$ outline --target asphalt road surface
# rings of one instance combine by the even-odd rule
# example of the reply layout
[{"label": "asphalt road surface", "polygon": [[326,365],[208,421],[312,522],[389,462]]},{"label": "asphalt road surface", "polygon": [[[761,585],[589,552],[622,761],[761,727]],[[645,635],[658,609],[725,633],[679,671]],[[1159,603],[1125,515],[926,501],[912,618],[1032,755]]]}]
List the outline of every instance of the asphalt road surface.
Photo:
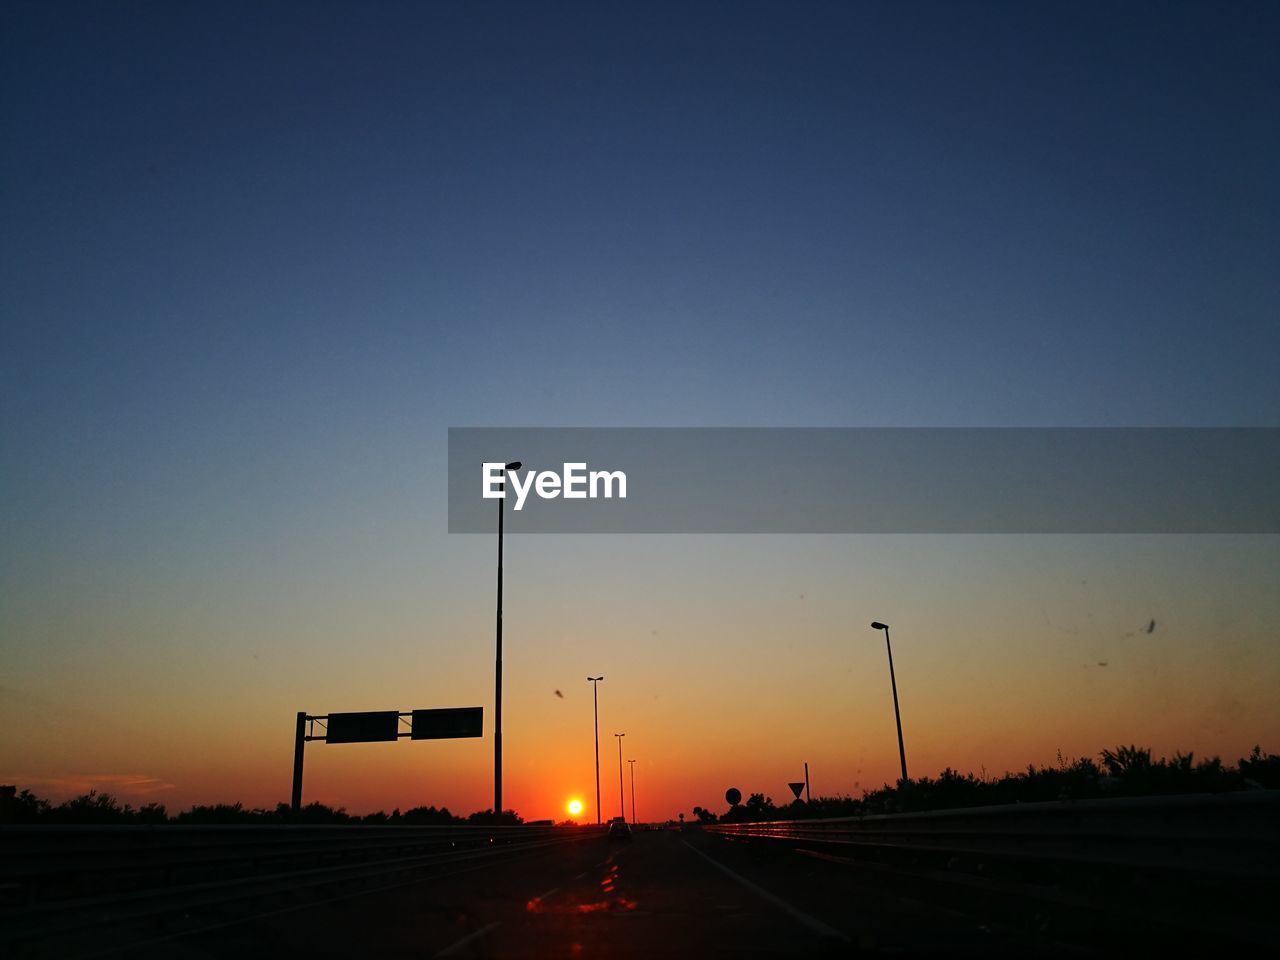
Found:
[{"label": "asphalt road surface", "polygon": [[918,900],[878,876],[793,850],[766,849],[690,830],[639,832],[630,844],[596,837],[532,851],[481,867],[471,866],[381,890],[347,891],[200,932],[129,948],[128,954],[185,958],[252,956],[336,956],[499,958],[554,958],[851,956],[912,953],[958,956],[1022,954],[1033,945],[1022,934],[980,923],[971,916]]}]

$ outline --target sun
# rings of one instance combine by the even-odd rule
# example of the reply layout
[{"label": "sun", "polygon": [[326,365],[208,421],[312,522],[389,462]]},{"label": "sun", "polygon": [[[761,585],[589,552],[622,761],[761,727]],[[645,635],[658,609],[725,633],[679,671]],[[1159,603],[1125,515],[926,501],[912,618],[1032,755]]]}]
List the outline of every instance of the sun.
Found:
[{"label": "sun", "polygon": [[583,811],[583,803],[577,799],[571,799],[567,805],[567,810],[569,814],[575,816],[579,814]]}]

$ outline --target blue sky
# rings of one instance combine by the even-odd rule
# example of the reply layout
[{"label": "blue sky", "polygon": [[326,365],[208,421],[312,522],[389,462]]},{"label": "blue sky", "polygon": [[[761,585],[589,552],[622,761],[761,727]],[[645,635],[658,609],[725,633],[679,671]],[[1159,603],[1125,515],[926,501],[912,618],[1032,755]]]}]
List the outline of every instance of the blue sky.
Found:
[{"label": "blue sky", "polygon": [[[275,603],[252,630],[292,617],[290,645],[333,611],[288,612],[290,593],[377,596],[392,620],[459,595],[437,584],[487,549],[445,535],[444,460],[449,425],[1278,425],[1280,340],[1279,9],[1273,4],[319,4],[11,4],[1,20],[0,414],[5,654],[43,697],[97,622],[121,663],[139,657],[138,616],[184,651],[272,583]],[[172,603],[206,617],[192,634],[154,612]],[[489,587],[477,566],[476,603]]]}]

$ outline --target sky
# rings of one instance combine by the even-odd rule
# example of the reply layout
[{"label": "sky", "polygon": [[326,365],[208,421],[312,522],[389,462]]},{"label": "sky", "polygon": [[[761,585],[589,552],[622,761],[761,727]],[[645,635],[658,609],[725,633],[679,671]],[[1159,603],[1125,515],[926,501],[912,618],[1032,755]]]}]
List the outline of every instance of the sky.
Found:
[{"label": "sky", "polygon": [[[93,787],[136,802],[273,804],[288,798],[294,713],[484,705],[484,740],[308,747],[305,797],[361,812],[434,803],[467,813],[492,803],[493,537],[447,534],[447,428],[466,426],[1280,426],[1280,177],[1280,9],[1273,4],[759,3],[135,3],[17,3],[0,15],[0,780],[60,799]],[[594,803],[590,675],[600,675],[602,813],[617,813],[615,731],[634,759],[641,820],[717,805],[729,785],[781,799],[809,761],[815,794],[859,793],[896,777],[897,752],[879,619],[891,623],[910,772],[1016,770],[1129,742],[1234,759],[1280,731],[1280,546],[1274,536],[512,536],[507,541],[504,737],[507,803],[529,818],[560,817],[571,796]]]}]

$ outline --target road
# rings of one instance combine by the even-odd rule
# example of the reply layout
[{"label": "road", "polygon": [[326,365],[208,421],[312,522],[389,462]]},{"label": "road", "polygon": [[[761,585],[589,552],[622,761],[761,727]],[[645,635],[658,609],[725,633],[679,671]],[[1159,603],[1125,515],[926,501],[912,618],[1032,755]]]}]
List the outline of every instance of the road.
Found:
[{"label": "road", "polygon": [[1007,952],[1016,942],[961,915],[888,890],[882,879],[794,851],[769,850],[692,831],[639,832],[630,844],[596,837],[524,853],[509,859],[375,891],[314,893],[310,902],[274,909],[272,913],[130,948],[128,954],[191,958],[263,955],[505,958],[850,956],[907,951],[952,956],[981,956]]}]

